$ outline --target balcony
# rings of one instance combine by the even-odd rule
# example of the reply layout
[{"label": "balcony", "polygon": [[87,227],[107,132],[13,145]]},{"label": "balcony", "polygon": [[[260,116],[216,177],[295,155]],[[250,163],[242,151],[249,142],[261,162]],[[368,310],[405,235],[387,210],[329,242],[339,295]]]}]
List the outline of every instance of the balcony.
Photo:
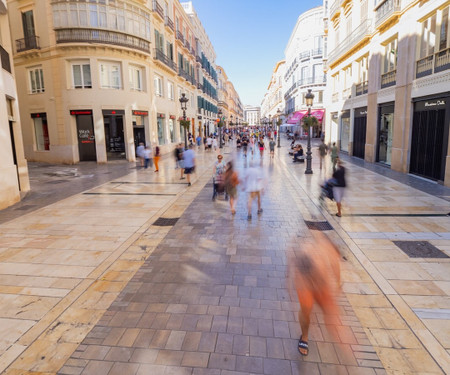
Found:
[{"label": "balcony", "polygon": [[184,39],[183,34],[179,31],[177,31],[176,36],[176,38],[182,42],[184,45]]},{"label": "balcony", "polygon": [[392,86],[396,84],[396,70],[392,70],[392,71],[385,73],[381,75],[381,88],[384,88]]},{"label": "balcony", "polygon": [[342,91],[342,99],[345,100],[350,99],[351,97],[351,88],[347,88]]},{"label": "balcony", "polygon": [[190,53],[190,51],[191,47],[189,42],[186,40],[185,42],[185,46]]},{"label": "balcony", "polygon": [[198,89],[203,91],[203,85],[201,83],[197,82],[197,89]]},{"label": "balcony", "polygon": [[171,21],[170,17],[166,16],[165,19],[165,26],[169,28],[173,31],[174,31],[174,24],[172,20]]},{"label": "balcony", "polygon": [[358,83],[356,86],[356,91],[355,96],[358,96],[369,93],[368,92],[368,81],[363,81],[365,82]]},{"label": "balcony", "polygon": [[301,52],[299,55],[299,59],[302,60],[306,59],[310,57],[310,52],[309,50],[307,51]]},{"label": "balcony", "polygon": [[450,47],[434,54],[421,59],[416,62],[416,78],[422,77],[450,69]]},{"label": "balcony", "polygon": [[9,54],[0,44],[0,56],[1,64],[2,68],[10,73],[11,73],[11,67]]},{"label": "balcony", "polygon": [[108,44],[126,47],[143,51],[150,54],[150,42],[135,36],[115,31],[108,30],[94,29],[70,28],[65,28],[63,29],[56,29],[56,43],[93,43]]},{"label": "balcony", "polygon": [[313,57],[315,57],[322,56],[323,52],[323,49],[321,48],[317,48],[319,49],[313,49],[311,52]]},{"label": "balcony", "polygon": [[195,54],[196,62],[201,64],[202,62],[202,58],[200,56],[196,55]]},{"label": "balcony", "polygon": [[30,36],[25,38],[16,40],[16,50],[18,53],[24,51],[36,49],[40,49],[39,42],[39,37],[37,36]]},{"label": "balcony", "polygon": [[376,11],[375,18],[375,27],[380,28],[384,25],[394,16],[398,17],[401,7],[401,0],[386,0],[380,5],[376,8],[375,13]]},{"label": "balcony", "polygon": [[310,85],[318,84],[322,84],[326,83],[326,76],[324,75],[325,76],[309,77],[303,78],[298,81],[297,85],[300,87]]},{"label": "balcony", "polygon": [[160,16],[161,20],[163,20],[165,19],[164,15],[164,11],[162,7],[158,2],[157,0],[153,0],[153,11]]},{"label": "balcony", "polygon": [[177,71],[177,67],[175,63],[175,62],[170,59],[160,50],[156,48],[154,50],[154,59],[160,61],[170,68],[175,71]]},{"label": "balcony", "polygon": [[372,25],[370,19],[366,19],[348,36],[332,50],[328,54],[328,66],[332,63],[337,63],[342,56],[351,52],[364,43],[370,40]]}]

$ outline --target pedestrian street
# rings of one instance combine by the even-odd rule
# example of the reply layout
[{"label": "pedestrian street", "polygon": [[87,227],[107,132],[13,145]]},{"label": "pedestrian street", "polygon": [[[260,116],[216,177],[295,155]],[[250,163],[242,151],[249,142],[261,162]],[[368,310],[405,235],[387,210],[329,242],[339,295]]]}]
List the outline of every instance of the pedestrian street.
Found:
[{"label": "pedestrian street", "polygon": [[[190,188],[181,180],[172,160],[162,160],[160,174],[139,170],[1,225],[0,277],[2,288],[0,369],[6,374],[40,373],[79,374],[368,374],[443,374],[448,372],[449,342],[449,261],[445,258],[411,258],[392,241],[409,240],[426,241],[448,256],[450,252],[450,230],[446,195],[434,196],[355,164],[344,157],[348,183],[341,219],[334,216],[336,209],[334,202],[319,203],[319,183],[331,174],[329,159],[323,170],[319,170],[317,156],[313,153],[313,175],[305,176],[303,164],[293,164],[287,153],[287,141],[283,140],[272,162],[267,152],[262,161],[256,154],[252,161],[264,169],[268,181],[262,198],[263,214],[257,215],[254,203],[252,219],[247,221],[246,194],[239,190],[236,216],[231,215],[228,202],[221,195],[212,203],[212,166],[217,153],[200,151],[194,184]],[[332,228],[324,232],[341,250],[342,295],[338,295],[339,315],[333,317],[334,324],[326,327],[321,309],[314,307],[311,323],[308,356],[302,357],[296,348],[301,333],[297,316],[299,304],[286,290],[286,256],[300,244],[312,240],[311,222],[327,222]],[[253,159],[230,145],[223,150],[225,161],[234,160],[242,177]]]}]

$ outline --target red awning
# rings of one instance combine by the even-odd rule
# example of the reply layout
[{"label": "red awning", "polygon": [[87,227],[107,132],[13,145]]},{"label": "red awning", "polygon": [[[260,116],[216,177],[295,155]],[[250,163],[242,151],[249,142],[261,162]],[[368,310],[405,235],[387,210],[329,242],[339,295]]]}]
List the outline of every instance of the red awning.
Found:
[{"label": "red awning", "polygon": [[290,124],[298,124],[301,120],[307,113],[307,111],[306,110],[302,110],[294,113],[290,119],[288,119],[287,123]]},{"label": "red awning", "polygon": [[316,117],[319,122],[321,122],[323,119],[325,111],[324,109],[315,109],[317,110],[312,110],[311,115],[312,116]]}]

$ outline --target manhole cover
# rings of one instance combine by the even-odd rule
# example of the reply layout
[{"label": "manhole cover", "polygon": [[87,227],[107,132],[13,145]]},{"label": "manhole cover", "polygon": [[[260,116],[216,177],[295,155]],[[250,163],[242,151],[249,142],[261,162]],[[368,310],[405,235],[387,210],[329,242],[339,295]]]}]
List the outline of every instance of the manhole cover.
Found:
[{"label": "manhole cover", "polygon": [[412,258],[450,258],[446,254],[428,242],[426,241],[393,241],[393,243],[403,251],[407,255]]},{"label": "manhole cover", "polygon": [[153,225],[158,226],[171,226],[175,225],[179,218],[158,218],[153,224]]},{"label": "manhole cover", "polygon": [[305,223],[309,229],[313,230],[324,231],[329,230],[333,230],[333,228],[329,223],[328,221],[306,221],[305,219]]}]

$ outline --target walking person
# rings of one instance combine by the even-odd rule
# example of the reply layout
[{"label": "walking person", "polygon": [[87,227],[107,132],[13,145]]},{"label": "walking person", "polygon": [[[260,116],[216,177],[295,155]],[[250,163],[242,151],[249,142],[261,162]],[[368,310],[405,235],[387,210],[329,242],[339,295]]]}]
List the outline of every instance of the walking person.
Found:
[{"label": "walking person", "polygon": [[264,185],[264,178],[262,168],[259,168],[254,165],[253,161],[251,161],[245,177],[245,191],[249,194],[248,203],[248,213],[247,220],[251,221],[252,217],[252,203],[255,198],[257,199],[258,215],[262,213],[263,211],[261,204],[261,195]]},{"label": "walking person", "polygon": [[140,142],[136,149],[136,155],[140,161],[140,166],[143,167],[144,167],[145,158],[144,155],[144,149],[145,151],[144,143]]},{"label": "walking person", "polygon": [[342,202],[346,186],[345,172],[345,168],[342,161],[337,157],[337,163],[338,167],[333,174],[332,177],[335,181],[334,180],[333,192],[333,196],[337,206],[337,211],[336,216],[340,218],[342,214],[341,210]]},{"label": "walking person", "polygon": [[[336,246],[322,233],[316,232],[314,235],[313,242],[304,242],[300,244],[300,249],[295,256],[291,256],[288,261],[288,288],[293,299],[297,295],[301,308],[298,314],[298,318],[301,330],[301,334],[298,344],[298,350],[301,355],[307,356],[309,351],[308,343],[311,311],[316,302],[322,310],[326,325],[333,325],[332,317],[338,314],[338,309],[335,298],[340,290],[340,253]],[[329,333],[336,335],[334,330]],[[296,250],[299,244],[295,243]]]},{"label": "walking person", "polygon": [[159,170],[160,151],[160,147],[157,145],[155,145],[154,156],[155,172],[158,172]]},{"label": "walking person", "polygon": [[276,143],[272,137],[269,143],[270,157],[270,158],[274,159],[274,155],[275,145]]},{"label": "walking person", "polygon": [[177,167],[180,168],[180,179],[185,179],[184,175],[183,177],[184,171],[184,158],[183,156],[184,152],[184,148],[182,144],[183,143],[179,143],[176,148],[175,151]]},{"label": "walking person", "polygon": [[207,138],[206,142],[207,146],[207,149],[210,150],[211,150],[213,141],[212,140],[211,136],[210,134]]},{"label": "walking person", "polygon": [[234,215],[236,212],[235,208],[237,192],[237,188],[239,181],[238,175],[233,165],[232,161],[227,163],[226,171],[224,175],[225,186],[226,192],[229,198],[230,202],[231,213]]},{"label": "walking person", "polygon": [[321,143],[318,148],[320,160],[320,169],[322,169],[323,160],[326,155],[328,151],[328,148],[326,144],[325,144],[323,139],[322,138]]},{"label": "walking person", "polygon": [[214,136],[212,140],[212,146],[215,152],[217,149],[217,145],[218,145],[216,136]]},{"label": "walking person", "polygon": [[216,197],[218,192],[222,192],[224,188],[224,174],[226,169],[226,165],[223,161],[223,155],[219,154],[213,168],[213,177],[214,181],[213,188],[213,195],[212,199],[215,200]]},{"label": "walking person", "polygon": [[260,155],[261,159],[262,159],[265,148],[265,145],[263,137],[260,137],[258,144],[259,145]]},{"label": "walking person", "polygon": [[191,144],[186,151],[183,152],[184,170],[184,174],[185,174],[187,178],[188,186],[191,186],[191,174],[194,173],[195,169],[195,154],[193,149],[195,145]]},{"label": "walking person", "polygon": [[144,149],[143,153],[142,153],[144,161],[144,168],[147,169],[150,164],[150,167],[154,166],[153,165],[153,156],[152,149],[148,146],[147,145]]},{"label": "walking person", "polygon": [[202,138],[199,134],[196,138],[196,142],[197,144],[198,150],[200,150],[202,139]]},{"label": "walking person", "polygon": [[333,168],[333,172],[335,172],[336,168],[336,165],[338,157],[338,149],[335,142],[334,141],[330,151],[330,155],[332,163]]}]

